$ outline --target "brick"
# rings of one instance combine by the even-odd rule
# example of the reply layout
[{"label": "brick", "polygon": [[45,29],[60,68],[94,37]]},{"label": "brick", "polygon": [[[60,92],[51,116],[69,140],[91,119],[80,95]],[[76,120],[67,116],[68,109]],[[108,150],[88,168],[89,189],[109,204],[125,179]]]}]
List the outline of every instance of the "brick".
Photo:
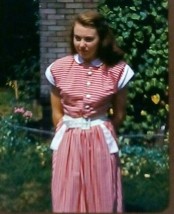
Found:
[{"label": "brick", "polygon": [[[41,35],[40,38],[40,42],[44,42],[48,41],[48,37],[44,36]],[[41,46],[40,50],[42,48]]]},{"label": "brick", "polygon": [[59,48],[55,47],[57,48],[49,48],[48,52],[49,50],[49,53],[65,53],[65,48]]},{"label": "brick", "polygon": [[47,37],[47,41],[50,42],[64,42],[65,41],[64,37]]},{"label": "brick", "polygon": [[67,55],[67,53],[63,52],[62,53],[58,53],[57,56],[56,60],[57,59],[58,59],[63,57]]},{"label": "brick", "polygon": [[70,2],[74,2],[74,0],[57,0],[58,3],[63,2],[65,3]]},{"label": "brick", "polygon": [[55,47],[55,43],[51,42],[44,42],[43,45],[43,47],[52,48],[50,47]]},{"label": "brick", "polygon": [[48,63],[49,65],[53,63],[57,58],[57,54],[54,55],[56,56],[49,58],[48,59]]},{"label": "brick", "polygon": [[[46,69],[49,65],[49,63],[45,63],[45,62],[40,66],[41,70],[45,71]],[[44,72],[42,76],[46,75],[45,74]]]},{"label": "brick", "polygon": [[43,25],[56,25],[56,23],[57,25],[56,20],[41,20],[40,24]]},{"label": "brick", "polygon": [[94,9],[94,3],[86,3],[86,2],[83,4],[85,9]]},{"label": "brick", "polygon": [[57,47],[60,48],[64,48],[64,47],[66,48],[70,45],[66,43],[68,42],[57,42]]},{"label": "brick", "polygon": [[82,3],[67,3],[66,6],[67,9],[72,8],[83,8],[83,7]]},{"label": "brick", "polygon": [[58,1],[56,0],[40,0],[41,3],[48,3],[46,4],[51,3],[56,3]]},{"label": "brick", "polygon": [[52,31],[41,31],[41,34],[47,37],[51,37],[56,35],[56,32]]},{"label": "brick", "polygon": [[57,42],[67,42],[67,37],[65,36],[63,37],[58,37]]},{"label": "brick", "polygon": [[60,20],[60,19],[64,20],[65,19],[65,15],[63,14],[59,15],[61,14],[56,14],[54,15],[48,15],[48,20],[58,20],[56,19]]},{"label": "brick", "polygon": [[47,9],[42,9],[42,13],[47,14],[56,14],[56,9],[52,9],[46,8]]},{"label": "brick", "polygon": [[59,38],[59,36],[61,37],[64,36],[62,37],[66,36],[69,36],[70,32],[69,34],[69,31],[58,31],[60,32],[56,32],[56,34]]},{"label": "brick", "polygon": [[48,58],[46,59],[56,59],[56,55],[57,57],[56,53],[49,53],[51,52],[47,53],[44,55]]},{"label": "brick", "polygon": [[74,10],[74,14],[77,14],[82,12],[87,8],[83,8],[81,9],[77,8]]},{"label": "brick", "polygon": [[53,9],[65,8],[65,3],[55,3],[57,4],[53,3],[48,3],[48,8],[55,8]]},{"label": "brick", "polygon": [[40,48],[40,53],[44,53],[43,54],[47,52],[47,48],[43,47]]},{"label": "brick", "polygon": [[74,8],[66,8],[64,9],[59,9],[57,12],[60,14],[65,14],[63,15],[70,14],[74,14]]},{"label": "brick", "polygon": [[65,20],[67,19],[63,20],[56,20],[56,25],[65,26],[66,27],[70,24],[69,21],[70,20]]},{"label": "brick", "polygon": [[64,17],[68,20],[74,20],[75,16],[75,14],[69,14],[68,16],[68,14]]},{"label": "brick", "polygon": [[40,25],[40,31],[48,31],[48,26]]},{"label": "brick", "polygon": [[47,52],[42,54],[42,56],[41,56],[44,63],[46,63],[47,59],[47,55],[45,54],[49,51],[47,49]]},{"label": "brick", "polygon": [[62,31],[66,30],[65,26],[59,26],[61,25],[57,26],[48,26],[48,30],[53,31]]}]

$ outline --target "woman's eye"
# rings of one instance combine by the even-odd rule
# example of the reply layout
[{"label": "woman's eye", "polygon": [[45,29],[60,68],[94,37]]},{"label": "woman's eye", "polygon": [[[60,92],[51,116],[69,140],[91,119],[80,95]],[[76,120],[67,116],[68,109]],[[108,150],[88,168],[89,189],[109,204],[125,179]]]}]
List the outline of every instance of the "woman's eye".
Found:
[{"label": "woman's eye", "polygon": [[92,37],[87,37],[81,38],[80,36],[74,35],[74,39],[77,41],[81,41],[82,40],[86,42],[91,42],[95,39]]},{"label": "woman's eye", "polygon": [[87,42],[92,42],[93,41],[93,37],[86,37],[85,40]]},{"label": "woman's eye", "polygon": [[74,37],[76,41],[80,41],[82,39],[80,37],[76,36],[74,36]]}]

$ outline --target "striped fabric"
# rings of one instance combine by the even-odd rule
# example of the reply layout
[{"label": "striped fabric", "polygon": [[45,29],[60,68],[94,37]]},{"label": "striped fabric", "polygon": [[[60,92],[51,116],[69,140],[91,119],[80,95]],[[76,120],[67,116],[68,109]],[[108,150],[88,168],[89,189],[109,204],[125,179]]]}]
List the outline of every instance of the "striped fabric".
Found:
[{"label": "striped fabric", "polygon": [[111,133],[103,123],[109,120],[106,116],[104,117],[92,118],[82,118],[84,117],[73,118],[67,115],[64,115],[62,118],[62,124],[61,128],[58,129],[51,143],[50,148],[54,150],[58,150],[60,144],[64,135],[67,130],[67,129],[72,128],[89,129],[91,129],[93,125],[94,126],[100,126],[101,130],[102,129],[105,139],[105,141],[111,154],[114,153],[118,152],[118,148],[116,140],[112,135]]},{"label": "striped fabric", "polygon": [[[71,128],[67,129],[63,135],[61,142],[58,149],[53,151],[52,168],[52,204],[53,212],[110,212],[122,212],[122,192],[121,177],[118,153],[110,154],[101,126],[97,125],[90,128],[91,129]],[[57,60],[47,69],[46,74],[48,80],[59,89],[65,114],[75,118],[79,117],[90,118],[98,116],[105,115],[110,104],[112,95],[118,91],[119,85],[123,87],[130,79],[133,75],[133,71],[123,62],[111,68],[107,68],[98,60],[93,61],[91,66],[85,66],[77,54],[75,57],[69,56]],[[116,135],[113,127],[110,121],[105,121],[104,124],[116,140]],[[57,126],[56,132],[60,130],[62,126],[62,120]]]}]

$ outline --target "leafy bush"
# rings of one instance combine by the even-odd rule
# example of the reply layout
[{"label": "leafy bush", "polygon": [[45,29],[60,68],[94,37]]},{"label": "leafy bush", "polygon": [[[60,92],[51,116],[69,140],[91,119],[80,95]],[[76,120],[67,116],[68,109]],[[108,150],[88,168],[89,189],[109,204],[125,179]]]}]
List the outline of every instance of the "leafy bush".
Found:
[{"label": "leafy bush", "polygon": [[168,144],[167,142],[160,146],[134,145],[129,145],[129,139],[120,137],[120,155],[121,165],[123,177],[123,187],[125,207],[126,211],[143,212],[156,212],[165,210],[168,206],[169,200],[169,165]]},{"label": "leafy bush", "polygon": [[[161,173],[155,176],[154,174],[152,177],[145,177],[142,175],[135,176],[133,179],[131,179],[127,177],[123,177],[123,184],[124,200],[125,210],[128,212],[141,212],[139,213],[146,212],[161,212],[167,209],[169,205],[169,174],[167,170],[165,173]],[[152,164],[147,167],[153,171],[154,167]]]},{"label": "leafy bush", "polygon": [[[152,176],[157,175],[160,173],[163,173],[169,170],[168,149],[168,144],[164,144],[163,146],[159,147],[160,146],[152,147],[133,145],[125,145],[123,142],[120,147],[121,151],[120,155],[122,167],[123,175],[128,176],[131,178],[140,174],[144,173],[144,177],[146,177],[146,175],[150,177],[152,171]],[[148,169],[147,166],[154,166],[150,169]]]},{"label": "leafy bush", "polygon": [[2,115],[9,114],[7,113],[11,112],[11,106],[14,102],[15,100],[14,91],[12,89],[6,88],[0,88],[0,116]]},{"label": "leafy bush", "polygon": [[15,65],[14,67],[15,77],[18,83],[19,96],[21,100],[26,100],[39,98],[40,88],[40,74],[39,63],[38,58],[34,56],[30,56],[30,57],[22,59],[20,63]]},{"label": "leafy bush", "polygon": [[98,9],[106,18],[109,24],[114,31],[119,46],[126,52],[125,59],[131,66],[135,72],[135,78],[129,83],[128,115],[120,132],[121,133],[139,133],[146,134],[150,132],[153,134],[158,132],[164,124],[167,131],[168,107],[168,15],[168,0],[156,1],[147,0],[145,4],[142,0],[139,1],[135,0],[130,1],[112,0],[106,0],[100,2]]},{"label": "leafy bush", "polygon": [[43,211],[51,211],[50,192],[51,158],[51,152],[49,148],[47,143],[47,139],[40,134],[36,135],[18,127],[19,125],[22,126],[27,124],[31,118],[31,112],[24,108],[20,107],[15,109],[14,113],[5,116],[0,118],[0,127],[1,125],[0,134],[0,193],[1,191],[0,198],[0,210],[9,212],[22,211],[28,211],[32,212]]}]

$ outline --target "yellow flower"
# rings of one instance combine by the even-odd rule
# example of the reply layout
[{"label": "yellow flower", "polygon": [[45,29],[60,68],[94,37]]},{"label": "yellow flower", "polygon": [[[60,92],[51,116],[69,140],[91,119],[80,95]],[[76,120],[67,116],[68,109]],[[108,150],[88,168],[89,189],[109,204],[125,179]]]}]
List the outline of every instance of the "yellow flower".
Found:
[{"label": "yellow flower", "polygon": [[146,178],[150,178],[150,174],[144,174],[145,179]]},{"label": "yellow flower", "polygon": [[160,100],[160,95],[158,94],[154,94],[156,95],[153,95],[152,94],[151,99],[153,103],[158,104]]},{"label": "yellow flower", "polygon": [[169,105],[167,104],[166,103],[165,108],[168,112],[169,110]]},{"label": "yellow flower", "polygon": [[141,116],[146,116],[147,114],[147,112],[143,110],[140,112]]},{"label": "yellow flower", "polygon": [[122,169],[122,175],[124,176],[128,176],[129,174],[128,170],[126,169]]}]

